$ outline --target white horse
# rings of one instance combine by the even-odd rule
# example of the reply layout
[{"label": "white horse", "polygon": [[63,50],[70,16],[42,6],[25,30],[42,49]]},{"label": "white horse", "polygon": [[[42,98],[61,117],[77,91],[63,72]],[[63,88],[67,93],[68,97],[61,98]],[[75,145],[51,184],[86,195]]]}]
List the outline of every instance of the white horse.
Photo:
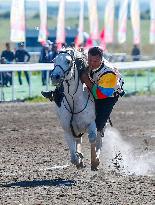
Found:
[{"label": "white horse", "polygon": [[52,84],[58,86],[63,83],[64,91],[64,96],[60,107],[57,106],[57,111],[60,123],[64,131],[64,136],[69,148],[71,157],[71,162],[78,167],[83,167],[83,157],[81,148],[82,138],[81,133],[88,133],[89,141],[91,145],[91,169],[96,171],[99,164],[99,158],[100,150],[102,145],[101,142],[101,138],[100,134],[97,134],[96,126],[95,121],[95,112],[94,101],[91,95],[88,91],[84,91],[79,75],[79,71],[78,68],[82,65],[77,65],[77,59],[73,50],[69,49],[70,50],[61,51],[57,56],[54,61],[54,68],[52,71],[51,76]]}]

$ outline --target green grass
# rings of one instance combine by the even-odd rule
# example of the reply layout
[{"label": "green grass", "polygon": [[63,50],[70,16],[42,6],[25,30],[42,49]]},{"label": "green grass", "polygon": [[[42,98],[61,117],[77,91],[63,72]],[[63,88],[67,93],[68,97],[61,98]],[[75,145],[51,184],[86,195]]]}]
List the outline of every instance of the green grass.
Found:
[{"label": "green grass", "polygon": [[[47,89],[46,86],[42,86],[40,73],[37,75],[32,75],[32,88],[31,97],[29,97],[29,88],[26,81],[25,76],[22,76],[23,81],[23,85],[19,85],[18,80],[16,75],[15,77],[15,100],[34,102],[47,102],[48,100],[43,97],[42,98],[41,92],[42,90],[46,90]],[[143,75],[139,76],[137,76],[136,80],[134,76],[129,76],[127,72],[126,71],[122,71],[122,74],[125,82],[124,87],[125,91],[127,94],[134,93],[144,93],[149,92],[149,89],[150,88],[151,93],[155,93],[155,74],[154,72],[150,73],[150,78],[148,78],[148,72],[146,71],[143,72]],[[11,101],[12,99],[12,87],[6,87],[2,88],[1,86],[0,91],[0,92],[4,93],[4,100],[7,101]],[[54,88],[50,83],[48,87],[49,90],[53,90]],[[148,86],[148,81],[150,82],[150,86],[149,88]],[[137,86],[135,86],[135,81],[137,82]]]},{"label": "green grass", "polygon": [[[112,52],[124,52],[130,55],[133,44],[132,41],[133,36],[132,35],[131,21],[129,20],[128,19],[127,30],[127,42],[121,45],[117,43],[117,35],[118,23],[116,19],[115,21],[114,34],[115,43],[107,46],[109,51]],[[153,57],[155,53],[155,49],[154,45],[150,45],[149,42],[149,37],[150,21],[148,20],[141,20],[141,43],[140,47],[143,55],[153,55]],[[0,21],[0,38],[1,40],[0,45],[0,49],[1,51],[4,47],[4,43],[8,41],[9,41],[10,33],[10,22],[8,18],[2,18],[1,16]],[[39,18],[27,18],[26,21],[26,28],[34,28],[39,27]],[[66,19],[66,26],[75,27],[77,27],[78,23],[78,18],[68,18],[70,19]],[[50,17],[52,18],[48,18],[48,28],[55,28],[57,24],[57,19],[53,17],[54,18]],[[85,31],[89,33],[89,22],[88,18],[85,18],[84,23],[84,25]],[[99,22],[99,30],[101,31],[103,26],[103,22],[101,19]]]}]

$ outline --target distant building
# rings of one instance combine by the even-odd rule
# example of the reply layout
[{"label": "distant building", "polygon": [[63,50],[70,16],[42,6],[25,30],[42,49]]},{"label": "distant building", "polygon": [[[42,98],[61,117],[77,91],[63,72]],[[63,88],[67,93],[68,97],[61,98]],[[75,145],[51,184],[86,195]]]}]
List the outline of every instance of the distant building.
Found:
[{"label": "distant building", "polygon": [[[26,49],[31,52],[36,52],[40,51],[41,47],[40,41],[39,43],[38,41],[38,37],[39,31],[35,29],[31,30],[27,29],[26,32],[26,39],[25,46],[26,44]],[[75,28],[67,28],[65,29],[66,37],[66,43],[68,46],[72,44],[70,43],[73,43],[78,33],[78,30]],[[49,35],[48,36],[48,40],[52,41],[50,42],[55,42],[56,40],[56,29],[52,29],[48,31]],[[88,34],[86,33],[84,33],[84,40],[86,41]]]}]

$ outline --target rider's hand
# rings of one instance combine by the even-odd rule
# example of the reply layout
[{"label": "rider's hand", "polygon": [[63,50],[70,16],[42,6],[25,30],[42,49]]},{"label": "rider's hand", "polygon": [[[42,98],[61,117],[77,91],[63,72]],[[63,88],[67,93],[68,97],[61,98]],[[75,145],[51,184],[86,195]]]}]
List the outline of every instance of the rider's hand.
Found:
[{"label": "rider's hand", "polygon": [[81,79],[82,83],[85,83],[87,87],[91,90],[93,85],[93,84],[90,79],[87,73],[85,72],[83,72],[81,76]]}]

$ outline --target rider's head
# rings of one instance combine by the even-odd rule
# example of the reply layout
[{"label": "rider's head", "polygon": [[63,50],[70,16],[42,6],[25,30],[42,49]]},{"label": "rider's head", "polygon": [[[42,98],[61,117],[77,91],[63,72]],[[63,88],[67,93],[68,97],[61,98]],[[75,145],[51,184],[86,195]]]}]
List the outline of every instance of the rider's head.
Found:
[{"label": "rider's head", "polygon": [[93,47],[89,49],[88,54],[88,61],[89,69],[91,70],[96,69],[100,67],[102,63],[102,59],[103,53],[102,49],[98,47]]}]

